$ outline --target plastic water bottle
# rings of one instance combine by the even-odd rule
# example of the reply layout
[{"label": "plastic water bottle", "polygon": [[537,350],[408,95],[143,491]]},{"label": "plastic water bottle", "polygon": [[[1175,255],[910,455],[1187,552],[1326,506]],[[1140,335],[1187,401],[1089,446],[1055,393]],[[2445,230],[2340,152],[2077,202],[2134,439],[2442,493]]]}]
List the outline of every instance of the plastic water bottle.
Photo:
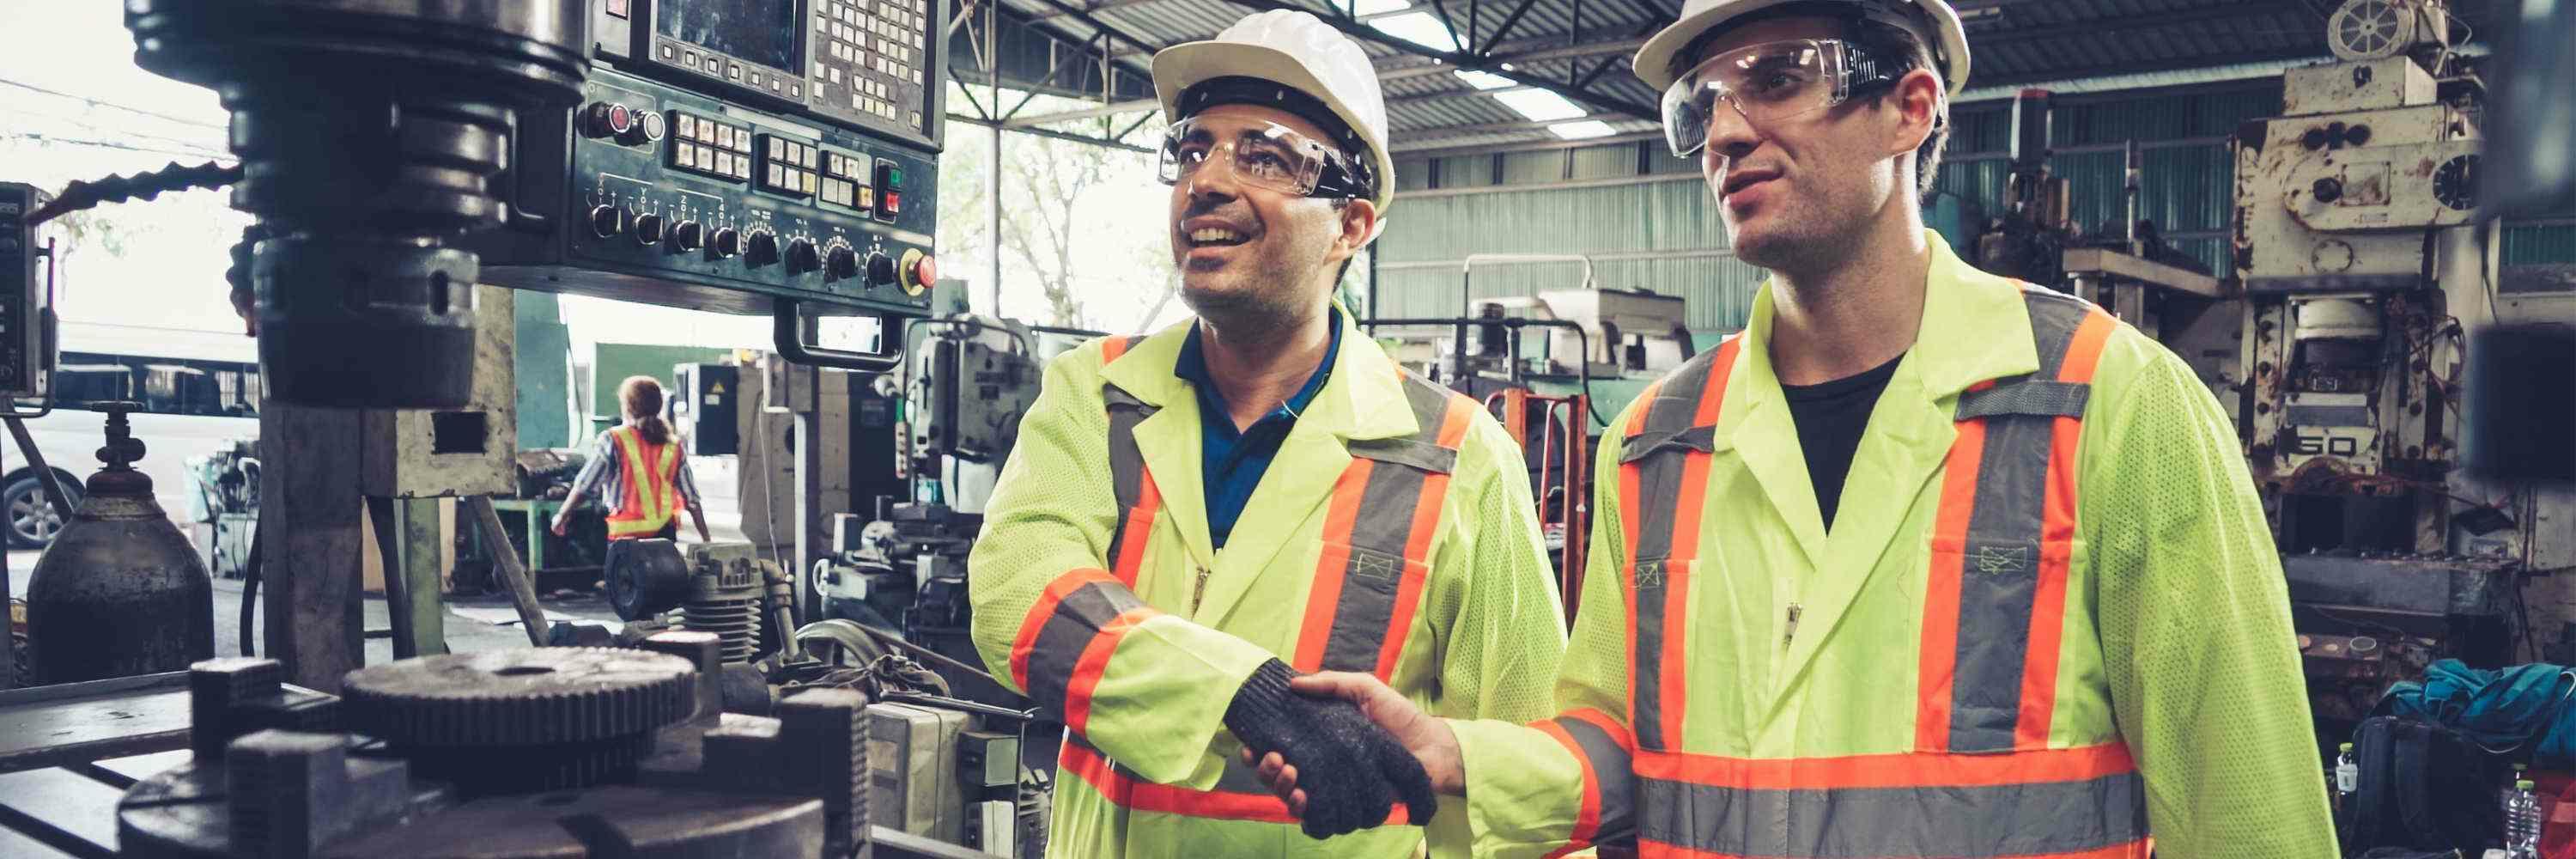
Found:
[{"label": "plastic water bottle", "polygon": [[2510,800],[2505,805],[2505,851],[2508,859],[2537,859],[2541,825],[2541,815],[2532,780],[2517,781]]},{"label": "plastic water bottle", "polygon": [[2343,743],[2334,769],[2335,803],[2338,808],[2345,806],[2353,793],[2357,790],[2359,773],[2352,743]]}]

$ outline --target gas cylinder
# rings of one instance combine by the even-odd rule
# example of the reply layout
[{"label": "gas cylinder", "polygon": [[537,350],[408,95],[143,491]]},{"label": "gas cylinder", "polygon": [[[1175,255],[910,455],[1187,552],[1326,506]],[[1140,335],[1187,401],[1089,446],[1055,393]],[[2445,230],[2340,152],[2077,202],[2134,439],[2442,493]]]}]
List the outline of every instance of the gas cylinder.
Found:
[{"label": "gas cylinder", "polygon": [[145,455],[145,444],[132,436],[128,413],[142,408],[138,402],[104,402],[92,406],[106,413],[106,443],[96,454],[106,466],[86,479],[87,495],[35,565],[27,591],[29,640],[36,683],[63,683],[186,669],[191,663],[213,657],[212,585],[208,572],[193,548],[154,499],[152,480],[131,466]]}]

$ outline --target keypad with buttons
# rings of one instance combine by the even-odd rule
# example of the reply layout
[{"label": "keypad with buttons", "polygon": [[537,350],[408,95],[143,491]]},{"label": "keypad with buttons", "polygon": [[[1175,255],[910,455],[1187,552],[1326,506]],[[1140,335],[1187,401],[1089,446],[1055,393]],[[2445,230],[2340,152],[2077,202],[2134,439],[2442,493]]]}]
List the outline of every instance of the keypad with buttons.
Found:
[{"label": "keypad with buttons", "polygon": [[706,115],[675,110],[670,112],[669,126],[670,164],[674,167],[703,175],[732,180],[748,180],[754,176],[754,136],[748,127],[720,121]]},{"label": "keypad with buttons", "polygon": [[871,159],[863,156],[852,156],[837,152],[825,151],[822,158],[822,174],[818,184],[817,196],[824,203],[865,211],[873,208],[875,200],[874,190],[870,185],[869,166]]},{"label": "keypad with buttons", "polygon": [[782,136],[765,134],[759,135],[757,148],[759,188],[764,191],[799,197],[815,195],[817,188],[818,151],[815,145]]},{"label": "keypad with buttons", "polygon": [[930,76],[928,50],[932,8],[927,0],[815,0],[810,104],[831,113],[860,115],[919,132],[927,132],[920,109]]}]

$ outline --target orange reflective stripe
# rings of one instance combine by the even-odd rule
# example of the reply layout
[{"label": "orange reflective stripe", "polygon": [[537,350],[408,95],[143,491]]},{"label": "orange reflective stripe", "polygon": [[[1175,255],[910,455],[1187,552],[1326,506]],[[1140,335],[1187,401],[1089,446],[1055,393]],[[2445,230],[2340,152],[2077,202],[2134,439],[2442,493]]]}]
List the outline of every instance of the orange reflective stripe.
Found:
[{"label": "orange reflective stripe", "polygon": [[1308,595],[1292,666],[1302,672],[1320,672],[1338,611],[1350,558],[1350,540],[1361,509],[1364,492],[1377,462],[1355,456],[1337,480],[1329,504],[1322,536],[1322,553]]},{"label": "orange reflective stripe", "polygon": [[1162,613],[1141,605],[1121,613],[1102,626],[1084,647],[1067,686],[1063,710],[1067,727],[1076,731],[1086,730],[1092,695],[1118,645],[1127,633],[1143,622]]},{"label": "orange reflective stripe", "polygon": [[1102,338],[1102,362],[1104,366],[1115,361],[1135,345],[1145,339],[1147,335],[1131,335],[1129,336],[1114,336]]},{"label": "orange reflective stripe", "polygon": [[[1393,673],[1418,610],[1428,573],[1427,560],[1438,529],[1451,475],[1445,472],[1434,472],[1423,476],[1404,555],[1407,560],[1373,674],[1383,682],[1392,682]],[[1447,407],[1434,443],[1443,448],[1457,450],[1462,444],[1476,406],[1470,398],[1453,394],[1446,399]]]},{"label": "orange reflective stripe", "polygon": [[1119,530],[1112,554],[1115,579],[1123,585],[1134,589],[1160,503],[1159,490],[1154,483],[1149,468],[1143,468],[1137,486],[1138,502],[1123,513],[1124,525]]},{"label": "orange reflective stripe", "polygon": [[1590,756],[1567,731],[1553,720],[1542,720],[1531,724],[1565,748],[1575,759],[1579,765],[1581,787],[1576,820],[1567,845],[1546,855],[1552,857],[1565,855],[1590,845],[1599,832],[1602,799],[1600,777]]},{"label": "orange reflective stripe", "polygon": [[[1069,772],[1090,785],[1113,804],[1123,809],[1205,818],[1284,824],[1299,823],[1283,801],[1268,792],[1247,789],[1201,791],[1148,781],[1131,775],[1077,737],[1068,737],[1059,754],[1060,771]],[[1383,825],[1392,826],[1408,825],[1411,819],[1406,807],[1398,802]]]},{"label": "orange reflective stripe", "polygon": [[1023,690],[1029,689],[1028,662],[1048,621],[1054,618],[1063,599],[1076,590],[1092,583],[1110,579],[1104,571],[1086,568],[1073,570],[1057,577],[1045,587],[1026,615],[1016,634],[1010,665],[1012,679]]},{"label": "orange reflective stripe", "polygon": [[[2082,429],[2082,419],[2062,416],[2053,420],[2039,564],[2016,732],[2016,746],[2026,748],[2046,746],[2053,715],[2064,623],[2066,592],[2076,520],[2078,453]],[[2091,308],[2071,338],[2057,375],[2058,382],[2090,384],[2104,345],[2116,327],[2113,317],[2098,308]]]},{"label": "orange reflective stripe", "polygon": [[[1956,423],[1957,436],[1946,457],[1942,492],[1932,535],[1921,646],[1918,650],[1918,708],[1915,748],[1921,749],[1948,748],[1963,566],[1957,554],[1965,551],[1968,529],[1975,503],[1985,432],[1980,419]],[[1992,382],[1979,382],[1975,389],[1990,387]]]},{"label": "orange reflective stripe", "polygon": [[[1568,844],[1546,855],[1561,856],[1592,846],[1601,835],[1605,822],[1615,821],[1623,829],[1631,824],[1633,796],[1629,774],[1634,745],[1627,729],[1603,711],[1581,707],[1551,719],[1539,720],[1530,724],[1557,741],[1575,757],[1581,769],[1581,795],[1576,823]],[[1592,740],[1595,745],[1606,739],[1608,743],[1594,748],[1568,728],[1569,721],[1602,735]]]},{"label": "orange reflective stripe", "polygon": [[1635,752],[1635,771],[1640,777],[1729,788],[1781,790],[1812,790],[1898,788],[1983,787],[2031,783],[2087,781],[2136,771],[2135,760],[2124,741],[2082,747],[2023,751],[2000,754],[1921,752],[1813,758],[1753,759],[1642,749]]},{"label": "orange reflective stripe", "polygon": [[[2148,859],[2152,854],[2150,839],[2131,843],[2083,851],[2035,854],[2018,854],[2009,859]],[[1675,859],[1781,859],[1781,857],[1704,851],[1640,839],[1637,854],[1641,859],[1652,857],[1671,857]]]}]

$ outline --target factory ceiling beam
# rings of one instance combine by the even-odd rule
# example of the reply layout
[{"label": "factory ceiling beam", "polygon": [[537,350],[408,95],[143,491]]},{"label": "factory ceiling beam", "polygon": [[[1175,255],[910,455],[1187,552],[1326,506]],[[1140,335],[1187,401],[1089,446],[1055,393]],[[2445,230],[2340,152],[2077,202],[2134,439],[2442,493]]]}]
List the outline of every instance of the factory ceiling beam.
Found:
[{"label": "factory ceiling beam", "polygon": [[[2004,29],[1977,36],[1971,43],[1971,51],[1986,45],[2043,41],[2086,36],[2099,36],[2143,29],[2166,29],[2224,21],[2271,17],[2297,10],[2290,7],[2268,3],[2232,3],[2197,9],[2079,20],[2067,23],[2022,29]],[[2064,73],[2054,73],[2060,77],[2072,77]]]},{"label": "factory ceiling beam", "polygon": [[[1404,52],[1447,62],[1460,69],[1486,72],[1520,84],[1548,90],[1571,99],[1641,119],[1660,120],[1660,112],[1655,108],[1572,86],[1568,84],[1502,68],[1503,60],[1477,57],[1463,52],[1432,49],[1387,34],[1365,24],[1337,17],[1327,17],[1320,20],[1347,35]],[[1313,11],[1301,5],[1280,0],[1228,0],[1237,5],[1264,11],[1274,10]]]},{"label": "factory ceiling beam", "polygon": [[[1611,41],[1589,42],[1572,46],[1532,50],[1515,53],[1500,53],[1490,58],[1493,63],[1523,65],[1540,62],[1598,56],[1631,54],[1644,44],[1644,38],[1622,38]],[[1442,64],[1425,64],[1380,69],[1380,81],[1390,81],[1445,74],[1456,71],[1456,66]],[[1564,41],[1560,38],[1530,40],[1539,43],[1554,43]]]},{"label": "factory ceiling beam", "polygon": [[1141,99],[1107,104],[1097,107],[1010,119],[1001,124],[1004,129],[1017,130],[1075,120],[1098,118],[1142,111],[1159,110],[1160,104],[1156,99]]}]

